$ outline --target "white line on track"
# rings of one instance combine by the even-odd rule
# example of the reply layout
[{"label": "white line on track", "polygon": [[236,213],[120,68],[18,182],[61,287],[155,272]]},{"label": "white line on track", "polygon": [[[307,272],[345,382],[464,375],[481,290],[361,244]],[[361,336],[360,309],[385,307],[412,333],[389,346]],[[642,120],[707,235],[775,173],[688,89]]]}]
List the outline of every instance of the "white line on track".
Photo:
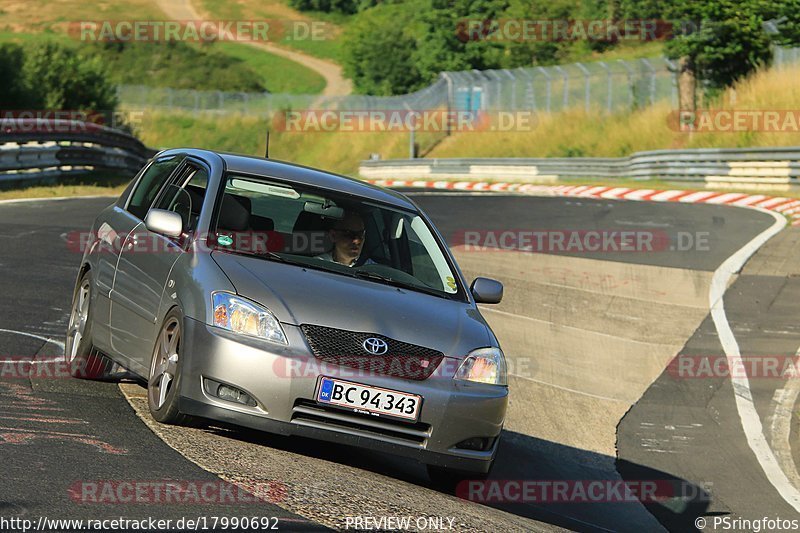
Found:
[{"label": "white line on track", "polygon": [[518,314],[500,310],[480,306],[481,313],[497,314],[545,324],[549,325],[553,327],[576,330],[590,334],[627,342],[652,346],[674,346],[674,343],[657,343],[638,340],[602,332],[600,332],[566,324],[556,324],[550,321]]},{"label": "white line on track", "polygon": [[[740,271],[749,258],[772,237],[784,228],[787,222],[783,216],[763,209],[758,210],[771,216],[776,220],[772,226],[758,235],[726,260],[713,274],[709,296],[711,315],[730,368],[743,367],[739,346],[726,317],[723,299],[728,283],[734,274]],[[742,426],[748,443],[768,479],[784,500],[800,513],[800,491],[792,485],[780,466],[766,439],[760,417],[754,405],[748,377],[731,375],[731,379],[733,387],[735,402]]]},{"label": "white line on track", "polygon": [[628,404],[629,405],[631,401],[594,394],[558,385],[526,376],[523,376],[509,372],[509,376],[543,385],[568,392],[577,394],[602,400]]},{"label": "white line on track", "polygon": [[59,341],[46,337],[16,330],[0,329],[0,333],[6,333],[19,335],[40,340],[44,342],[53,344],[59,347],[63,353],[65,346],[63,342]]},{"label": "white line on track", "polygon": [[[792,412],[800,392],[800,376],[792,376],[788,380],[784,388],[778,389],[773,397],[774,407],[769,429],[769,435],[771,447],[781,468],[795,488],[800,488],[800,474],[792,456],[791,445]],[[800,350],[797,350],[795,357],[800,357]]]},{"label": "white line on track", "polygon": [[26,203],[40,201],[59,201],[63,200],[86,199],[115,198],[118,196],[106,195],[89,195],[87,196],[76,196],[56,197],[34,198],[26,198],[10,199],[0,200],[0,204]]}]

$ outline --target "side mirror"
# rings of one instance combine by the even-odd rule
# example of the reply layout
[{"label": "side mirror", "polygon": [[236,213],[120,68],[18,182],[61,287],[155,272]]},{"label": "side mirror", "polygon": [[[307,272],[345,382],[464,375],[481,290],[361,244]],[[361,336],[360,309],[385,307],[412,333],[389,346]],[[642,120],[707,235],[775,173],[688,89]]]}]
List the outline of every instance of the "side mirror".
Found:
[{"label": "side mirror", "polygon": [[500,303],[503,297],[504,288],[501,282],[488,278],[478,277],[471,283],[470,290],[474,298],[477,303],[492,304]]},{"label": "side mirror", "polygon": [[181,215],[175,212],[159,209],[151,209],[148,213],[145,220],[145,225],[148,230],[152,232],[174,238],[181,236],[183,229],[183,221]]}]

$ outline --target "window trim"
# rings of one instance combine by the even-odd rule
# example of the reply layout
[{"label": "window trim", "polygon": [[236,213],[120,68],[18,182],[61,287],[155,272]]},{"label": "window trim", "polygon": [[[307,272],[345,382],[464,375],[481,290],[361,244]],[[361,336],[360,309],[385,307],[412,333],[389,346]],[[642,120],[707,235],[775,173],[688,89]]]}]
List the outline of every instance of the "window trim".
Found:
[{"label": "window trim", "polygon": [[[142,181],[147,172],[153,165],[182,157],[186,159],[185,154],[172,154],[157,159],[153,159],[141,172],[130,192],[123,207],[124,211],[139,220],[144,221],[144,219],[139,217],[134,213],[130,211],[130,204],[140,186],[142,185]],[[161,195],[163,191],[178,170],[182,168],[180,161],[177,167],[168,175],[166,179],[161,185],[153,200],[147,208],[147,214]]]},{"label": "window trim", "polygon": [[[170,187],[175,186],[183,191],[194,176],[194,172],[186,172],[191,168],[197,171],[205,171],[207,175],[207,183],[206,190],[197,220],[198,227],[186,232],[187,235],[197,234],[199,229],[199,223],[203,210],[205,204],[207,200],[211,177],[211,168],[203,161],[194,157],[188,156],[184,156],[184,158],[170,175],[159,191],[157,195],[148,209],[148,213],[161,200],[163,196]],[[175,238],[162,235],[160,236],[178,245],[184,244],[193,239],[189,238],[184,243],[184,236]]]}]

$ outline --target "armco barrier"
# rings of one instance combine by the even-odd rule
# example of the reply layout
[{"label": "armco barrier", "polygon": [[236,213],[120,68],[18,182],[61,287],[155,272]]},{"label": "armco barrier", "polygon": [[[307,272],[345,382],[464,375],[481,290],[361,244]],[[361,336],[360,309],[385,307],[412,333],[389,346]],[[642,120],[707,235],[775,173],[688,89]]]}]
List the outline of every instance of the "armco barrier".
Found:
[{"label": "armco barrier", "polygon": [[0,121],[0,182],[21,182],[28,183],[95,171],[137,172],[155,152],[148,148],[132,135],[97,124],[66,120],[14,119]]},{"label": "armco barrier", "polygon": [[502,158],[377,160],[362,161],[358,172],[364,179],[443,179],[553,182],[563,178],[626,178],[642,180],[659,179],[674,181],[699,181],[721,186],[763,185],[788,187],[800,178],[800,147],[780,147],[774,148],[659,150],[635,153],[626,158]]}]

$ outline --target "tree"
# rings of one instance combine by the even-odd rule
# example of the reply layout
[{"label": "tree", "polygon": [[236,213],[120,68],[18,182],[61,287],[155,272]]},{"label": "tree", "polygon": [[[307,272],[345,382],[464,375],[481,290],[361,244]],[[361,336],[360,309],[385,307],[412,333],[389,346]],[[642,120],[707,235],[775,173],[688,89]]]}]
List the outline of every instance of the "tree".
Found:
[{"label": "tree", "polygon": [[21,74],[24,85],[31,91],[33,107],[41,109],[107,111],[115,110],[117,103],[115,88],[109,81],[99,57],[87,57],[70,48],[51,42],[46,42],[29,48],[26,52]]},{"label": "tree", "polygon": [[21,74],[24,58],[23,50],[20,46],[8,43],[0,44],[0,79],[4,80],[0,87],[0,107],[7,110],[18,109],[29,107],[28,101],[28,95],[23,82]]},{"label": "tree", "polygon": [[348,14],[352,14],[377,4],[378,0],[289,0],[289,5],[294,8],[303,11],[310,11],[333,12]]},{"label": "tree", "polygon": [[401,94],[413,91],[422,85],[419,72],[411,57],[417,44],[410,27],[413,21],[411,11],[396,5],[384,5],[368,10],[361,14],[347,30],[344,37],[344,72],[353,80],[356,91],[363,94],[382,95]]}]

